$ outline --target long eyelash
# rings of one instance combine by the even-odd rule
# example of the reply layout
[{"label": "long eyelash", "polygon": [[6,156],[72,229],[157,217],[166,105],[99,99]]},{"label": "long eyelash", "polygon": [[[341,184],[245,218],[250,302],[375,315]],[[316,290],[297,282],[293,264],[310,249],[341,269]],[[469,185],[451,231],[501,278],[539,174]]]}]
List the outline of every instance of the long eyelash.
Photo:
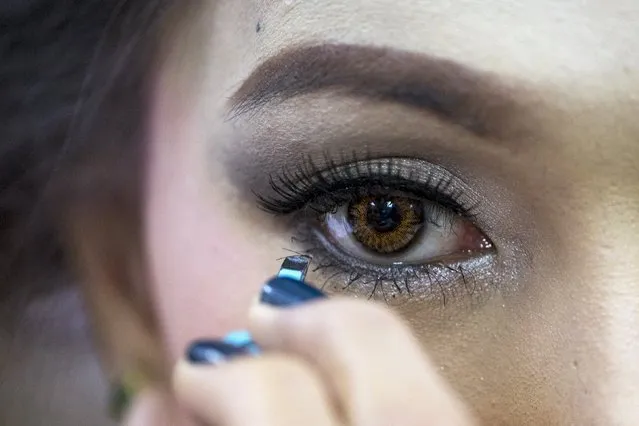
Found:
[{"label": "long eyelash", "polygon": [[262,209],[275,215],[287,215],[301,210],[306,207],[317,213],[327,213],[358,195],[369,194],[373,191],[399,191],[426,199],[444,208],[473,220],[477,205],[469,204],[462,190],[452,188],[452,178],[431,172],[423,183],[412,180],[413,170],[409,171],[408,177],[402,175],[402,169],[398,167],[399,157],[377,160],[370,158],[360,160],[354,152],[349,159],[341,156],[339,165],[329,154],[324,153],[325,166],[321,169],[310,156],[305,157],[300,165],[295,170],[285,169],[278,175],[269,175],[269,184],[276,196],[270,197],[255,194]]}]

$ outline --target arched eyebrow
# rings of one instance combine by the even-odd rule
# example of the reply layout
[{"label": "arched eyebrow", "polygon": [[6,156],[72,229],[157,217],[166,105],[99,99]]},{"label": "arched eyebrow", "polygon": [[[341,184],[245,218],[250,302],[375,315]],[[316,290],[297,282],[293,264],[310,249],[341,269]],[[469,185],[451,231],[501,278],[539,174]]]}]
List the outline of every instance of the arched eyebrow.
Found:
[{"label": "arched eyebrow", "polygon": [[230,115],[233,118],[256,111],[274,102],[280,102],[294,97],[322,91],[331,91],[348,96],[361,97],[380,102],[391,102],[422,110],[452,124],[460,126],[480,137],[499,139],[505,138],[512,132],[515,118],[521,111],[521,105],[511,88],[502,85],[496,76],[475,70],[456,62],[427,55],[381,47],[343,44],[320,44],[291,48],[283,51],[268,59],[256,68],[231,98]]}]

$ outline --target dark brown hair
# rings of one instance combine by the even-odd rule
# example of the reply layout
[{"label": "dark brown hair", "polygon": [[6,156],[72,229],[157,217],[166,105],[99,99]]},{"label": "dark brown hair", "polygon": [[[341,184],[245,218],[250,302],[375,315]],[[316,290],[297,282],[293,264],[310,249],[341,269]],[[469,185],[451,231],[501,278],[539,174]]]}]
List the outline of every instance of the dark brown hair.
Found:
[{"label": "dark brown hair", "polygon": [[[20,304],[56,289],[54,283],[69,283],[76,280],[70,270],[79,271],[82,281],[101,280],[112,286],[108,294],[127,303],[151,333],[154,323],[148,296],[141,288],[143,277],[141,209],[144,166],[144,144],[150,92],[162,18],[168,11],[168,0],[124,0],[113,2],[98,0],[13,0],[0,3],[0,137],[0,302],[16,313]],[[100,317],[99,301],[95,295],[89,302]]]}]

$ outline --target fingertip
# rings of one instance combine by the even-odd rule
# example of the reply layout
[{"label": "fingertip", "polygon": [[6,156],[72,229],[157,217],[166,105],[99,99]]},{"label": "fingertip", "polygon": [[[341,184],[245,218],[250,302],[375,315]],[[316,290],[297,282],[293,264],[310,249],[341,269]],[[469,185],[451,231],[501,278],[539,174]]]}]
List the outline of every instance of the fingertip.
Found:
[{"label": "fingertip", "polygon": [[179,360],[175,365],[172,376],[172,389],[181,401],[184,396],[186,400],[192,394],[193,390],[201,380],[201,376],[208,368],[212,368],[211,366],[196,364],[195,365],[185,360]]},{"label": "fingertip", "polygon": [[249,311],[249,321],[252,323],[266,324],[270,324],[274,323],[277,319],[281,312],[279,309],[264,304],[258,303],[254,303],[251,307]]}]

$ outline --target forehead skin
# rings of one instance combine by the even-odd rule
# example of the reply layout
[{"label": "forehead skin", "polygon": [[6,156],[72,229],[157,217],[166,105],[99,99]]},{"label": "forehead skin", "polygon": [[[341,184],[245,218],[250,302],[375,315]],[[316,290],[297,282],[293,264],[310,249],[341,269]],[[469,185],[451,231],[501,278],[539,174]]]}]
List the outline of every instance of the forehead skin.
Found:
[{"label": "forehead skin", "polygon": [[[232,133],[250,125],[240,122],[233,127],[225,119],[227,100],[259,64],[288,47],[306,43],[333,42],[382,46],[449,59],[496,76],[506,85],[527,90],[538,131],[526,141],[515,140],[503,151],[479,148],[468,161],[478,163],[476,174],[489,176],[494,185],[509,188],[499,196],[509,200],[513,224],[525,221],[521,228],[531,245],[530,267],[511,292],[494,296],[479,308],[428,310],[413,304],[401,310],[443,372],[486,424],[554,424],[639,425],[639,196],[639,3],[633,0],[600,1],[590,0],[434,1],[386,0],[244,1],[228,0],[210,3],[182,22],[180,34],[170,46],[160,80],[154,121],[148,209],[149,247],[157,300],[171,354],[177,357],[188,339],[242,325],[243,312],[265,276],[274,272],[273,256],[261,247],[280,247],[286,236],[278,237],[264,218],[237,216],[240,190],[224,170]],[[207,277],[233,273],[241,280],[258,284],[234,291],[211,284]],[[305,114],[304,109],[284,109],[272,131]],[[176,247],[187,240],[192,251],[186,260]],[[201,307],[185,300],[225,300]],[[327,100],[325,120],[330,128],[332,101]],[[254,268],[231,269],[245,264],[245,256],[252,257]],[[260,248],[242,241],[255,242],[261,234],[267,234]],[[354,125],[374,125],[373,120],[353,121]],[[189,175],[189,183],[180,184],[181,175]]]}]

